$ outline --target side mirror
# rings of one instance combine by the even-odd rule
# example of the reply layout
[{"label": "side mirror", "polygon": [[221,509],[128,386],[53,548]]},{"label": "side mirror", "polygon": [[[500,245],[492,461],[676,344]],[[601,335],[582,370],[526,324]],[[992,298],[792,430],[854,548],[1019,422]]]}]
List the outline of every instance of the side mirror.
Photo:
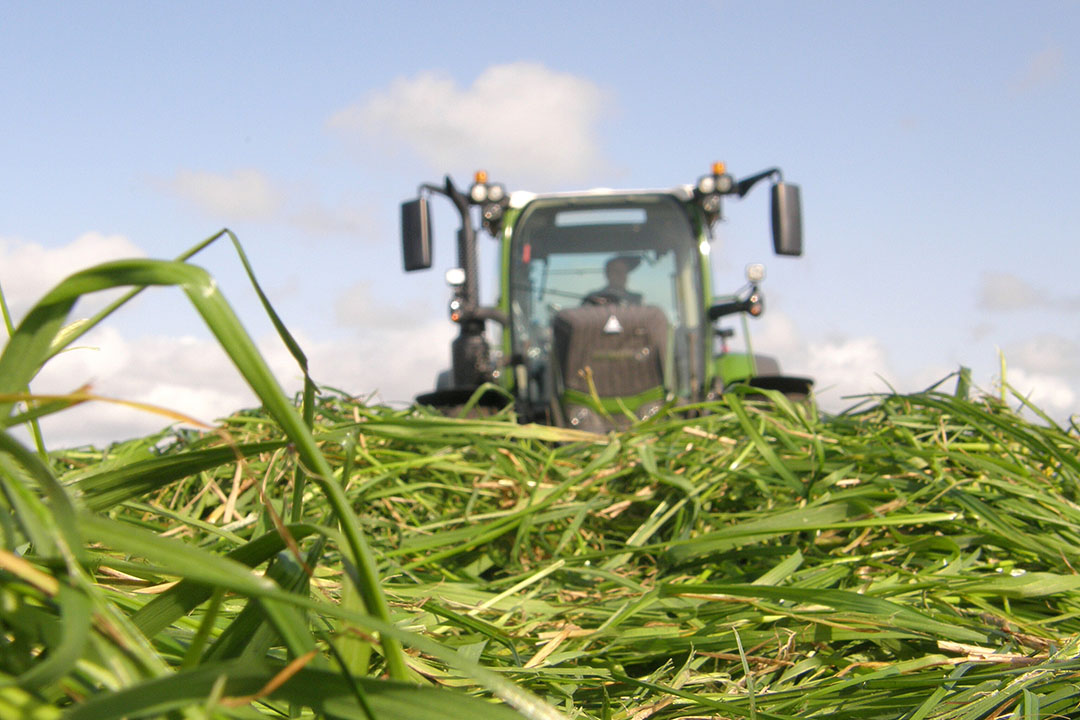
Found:
[{"label": "side mirror", "polygon": [[802,255],[802,227],[800,189],[797,185],[778,182],[772,186],[771,205],[773,241],[775,254],[797,256]]},{"label": "side mirror", "polygon": [[432,235],[427,198],[422,196],[414,200],[403,203],[401,207],[401,223],[403,258],[405,272],[427,269],[432,266]]}]

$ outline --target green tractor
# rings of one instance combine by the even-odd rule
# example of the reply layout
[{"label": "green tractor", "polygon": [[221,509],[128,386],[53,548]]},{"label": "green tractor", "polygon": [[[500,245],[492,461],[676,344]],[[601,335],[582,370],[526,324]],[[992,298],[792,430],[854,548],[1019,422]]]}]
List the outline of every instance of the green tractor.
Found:
[{"label": "green tractor", "polygon": [[[695,184],[664,190],[626,191],[598,190],[556,194],[510,193],[480,172],[465,193],[447,177],[442,185],[421,184],[418,198],[402,205],[403,260],[406,272],[432,267],[432,228],[428,201],[433,194],[449,198],[460,215],[458,266],[446,273],[453,292],[449,316],[461,329],[452,346],[452,368],[439,376],[435,391],[416,397],[419,403],[449,410],[470,402],[489,407],[505,405],[512,398],[520,420],[597,431],[617,429],[653,414],[666,405],[688,404],[711,399],[739,384],[777,390],[793,397],[806,397],[813,386],[810,379],[782,376],[776,359],[747,352],[728,352],[727,340],[735,331],[719,324],[724,318],[761,315],[764,305],[759,285],[765,272],[760,264],[747,267],[747,286],[733,295],[717,300],[711,290],[710,250],[714,224],[722,218],[722,199],[745,196],[757,182],[770,178],[773,244],[776,254],[794,256],[802,253],[800,193],[797,185],[785,183],[776,167],[737,181],[719,162]],[[481,227],[499,241],[499,294],[495,307],[479,303],[475,207]],[[491,342],[485,332],[489,321],[501,328],[501,340]]]}]

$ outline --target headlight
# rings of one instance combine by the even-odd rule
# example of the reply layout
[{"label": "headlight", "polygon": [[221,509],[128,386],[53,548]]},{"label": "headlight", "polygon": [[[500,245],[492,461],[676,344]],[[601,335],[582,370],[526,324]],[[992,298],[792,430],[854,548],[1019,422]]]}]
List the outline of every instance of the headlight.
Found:
[{"label": "headlight", "polygon": [[465,270],[461,268],[451,268],[446,271],[444,278],[447,284],[451,287],[459,287],[464,285],[466,280]]}]

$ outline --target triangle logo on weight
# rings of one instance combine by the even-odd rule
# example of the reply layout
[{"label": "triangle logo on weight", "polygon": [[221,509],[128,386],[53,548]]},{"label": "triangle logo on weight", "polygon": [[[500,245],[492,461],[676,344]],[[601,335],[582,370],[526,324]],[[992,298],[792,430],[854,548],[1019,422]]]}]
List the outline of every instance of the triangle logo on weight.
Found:
[{"label": "triangle logo on weight", "polygon": [[605,324],[603,328],[604,333],[609,334],[617,334],[623,332],[623,328],[615,315],[611,315]]}]

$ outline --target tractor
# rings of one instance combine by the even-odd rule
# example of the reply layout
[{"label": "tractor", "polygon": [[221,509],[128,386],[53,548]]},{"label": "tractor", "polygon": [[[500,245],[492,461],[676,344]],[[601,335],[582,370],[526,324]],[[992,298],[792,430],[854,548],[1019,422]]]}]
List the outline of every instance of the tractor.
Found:
[{"label": "tractor", "polygon": [[[759,181],[770,179],[773,248],[777,255],[797,256],[803,253],[800,188],[784,181],[777,167],[738,180],[719,162],[695,184],[663,190],[605,190],[543,194],[518,191],[511,193],[479,171],[469,189],[458,189],[448,175],[442,185],[421,184],[417,198],[401,204],[403,265],[407,273],[432,267],[431,197],[443,196],[457,209],[461,223],[457,235],[458,266],[445,273],[452,292],[449,318],[461,328],[451,347],[452,367],[438,376],[435,390],[416,397],[418,403],[444,409],[504,406],[512,401],[519,420],[600,432],[621,429],[666,407],[694,406],[741,385],[801,398],[811,393],[812,380],[782,375],[777,360],[751,352],[747,334],[746,351],[728,351],[728,341],[735,331],[721,322],[741,315],[744,335],[749,332],[745,318],[763,313],[762,265],[748,265],[746,286],[730,296],[713,298],[710,259],[714,225],[723,218],[723,200],[744,197]],[[498,298],[494,306],[483,306],[479,301],[477,223],[499,243]],[[497,331],[488,337],[488,323]]]}]

